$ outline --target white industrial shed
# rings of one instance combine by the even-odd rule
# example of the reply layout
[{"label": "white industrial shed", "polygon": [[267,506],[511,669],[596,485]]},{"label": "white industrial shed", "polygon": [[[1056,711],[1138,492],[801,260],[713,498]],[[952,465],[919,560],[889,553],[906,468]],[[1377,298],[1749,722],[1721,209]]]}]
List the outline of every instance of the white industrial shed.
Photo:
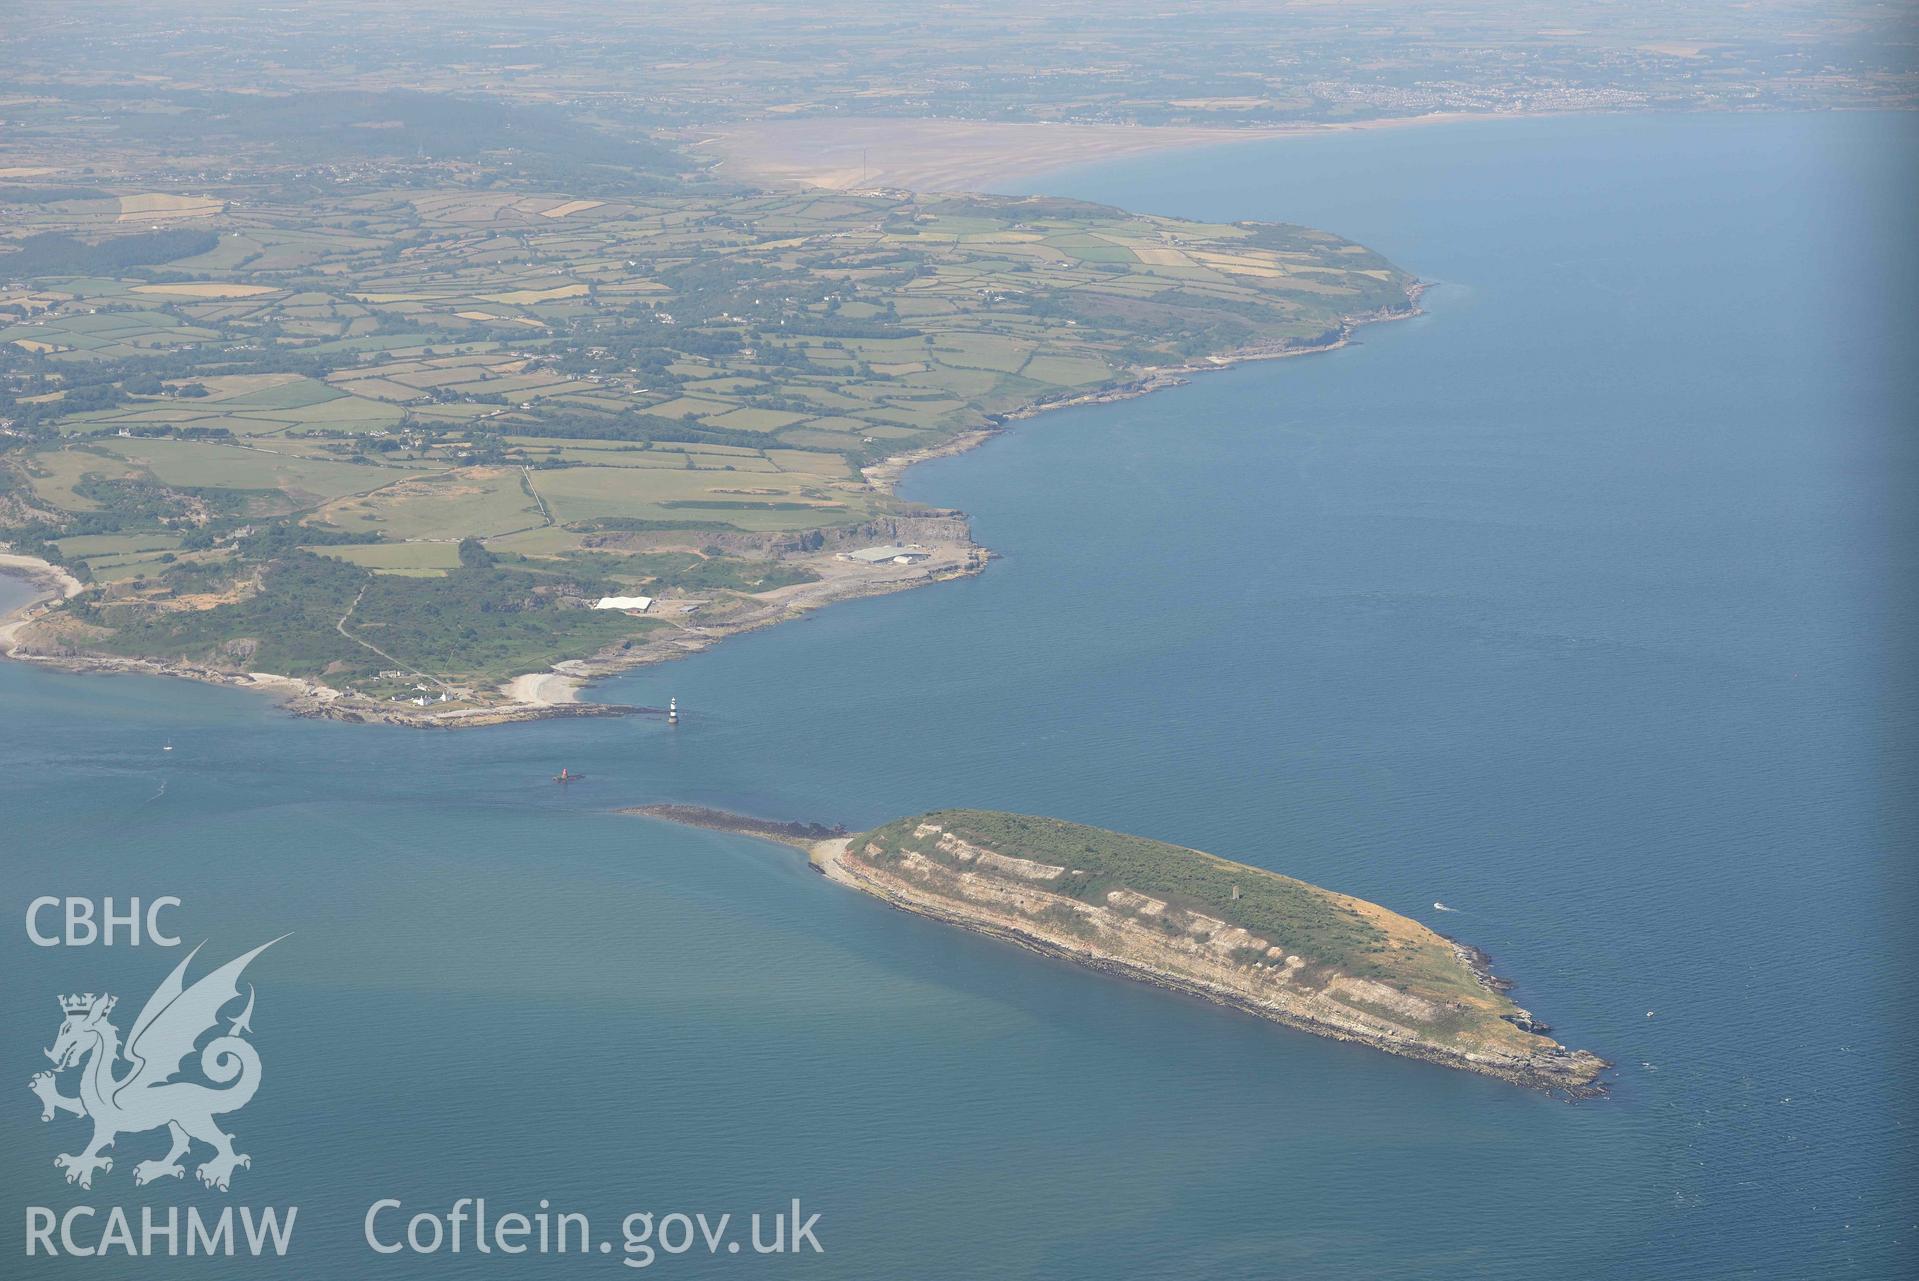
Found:
[{"label": "white industrial shed", "polygon": [[855,550],[848,557],[853,561],[870,564],[898,563],[907,564],[930,559],[931,553],[920,547],[889,545]]}]

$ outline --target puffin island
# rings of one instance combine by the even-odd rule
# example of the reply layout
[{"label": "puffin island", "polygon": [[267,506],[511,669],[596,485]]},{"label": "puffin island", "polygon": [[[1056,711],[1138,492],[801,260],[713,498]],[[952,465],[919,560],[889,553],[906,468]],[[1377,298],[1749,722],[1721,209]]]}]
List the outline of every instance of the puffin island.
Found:
[{"label": "puffin island", "polygon": [[943,809],[850,835],[817,824],[775,823],[691,806],[653,805],[623,811],[795,845],[830,879],[909,911],[1116,975],[1179,991],[1301,1030],[1574,1098],[1602,1096],[1605,1059],[1554,1041],[1550,1028],[1516,1003],[1484,954],[1385,907],[1254,866],[1168,843],[1055,819],[976,809]]}]

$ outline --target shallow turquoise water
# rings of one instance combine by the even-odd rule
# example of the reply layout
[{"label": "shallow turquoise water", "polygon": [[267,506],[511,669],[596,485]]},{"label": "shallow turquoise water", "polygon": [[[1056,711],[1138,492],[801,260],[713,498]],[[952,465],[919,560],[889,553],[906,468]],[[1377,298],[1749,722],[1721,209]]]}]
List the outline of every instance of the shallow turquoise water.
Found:
[{"label": "shallow turquoise water", "polygon": [[[1902,238],[1912,126],[1873,116],[1518,121],[1294,142],[1054,176],[1043,187],[1165,213],[1297,219],[1363,239],[1434,282],[1425,319],[1371,329],[1341,353],[1236,369],[1142,401],[1046,416],[972,454],[915,470],[910,495],[966,508],[1002,559],[981,579],[848,606],[605,686],[603,698],[692,708],[677,733],[651,722],[547,723],[450,736],[290,721],[248,695],[160,681],[76,678],[0,665],[0,902],[14,921],[33,894],[181,895],[183,931],[221,957],[294,930],[255,966],[264,1089],[230,1125],[256,1159],[232,1194],[129,1185],[144,1138],[86,1195],[51,1169],[77,1125],[42,1126],[24,1089],[0,1113],[0,1258],[21,1258],[21,1205],[299,1204],[292,1276],[462,1276],[619,1267],[612,1259],[373,1258],[359,1236],[371,1200],[583,1209],[606,1237],[626,1210],[768,1211],[796,1196],[822,1215],[823,1258],[663,1257],[669,1276],[1891,1276],[1914,1240],[1912,1084],[1896,1063],[1912,1039],[1910,669],[1889,641],[1912,616],[1912,262]],[[608,815],[612,806],[670,798],[857,825],[944,804],[1049,812],[1212,849],[1384,902],[1485,947],[1562,1039],[1618,1061],[1614,1098],[1581,1106],[1280,1029],[912,919],[823,883],[783,849]],[[55,992],[109,988],[133,1006],[177,957],[155,949],[40,950],[0,930],[0,1080],[26,1081],[58,1024]],[[94,1264],[100,1276],[257,1276],[258,1268],[196,1261]],[[590,777],[566,791],[545,781],[562,764]]]}]

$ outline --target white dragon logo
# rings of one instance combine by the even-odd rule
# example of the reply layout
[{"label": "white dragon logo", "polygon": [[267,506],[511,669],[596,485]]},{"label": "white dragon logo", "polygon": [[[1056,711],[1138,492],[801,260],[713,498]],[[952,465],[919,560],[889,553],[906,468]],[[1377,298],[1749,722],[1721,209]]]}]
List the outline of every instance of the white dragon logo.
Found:
[{"label": "white dragon logo", "polygon": [[[33,1076],[29,1086],[43,1103],[42,1121],[51,1121],[59,1111],[92,1118],[95,1132],[83,1152],[54,1157],[69,1183],[90,1189],[95,1171],[111,1171],[113,1160],[100,1154],[120,1135],[167,1127],[172,1141],[166,1157],[135,1164],[136,1185],[185,1174],[180,1161],[196,1139],[214,1148],[214,1155],[195,1171],[205,1185],[227,1191],[235,1169],[252,1163],[216,1124],[213,1117],[238,1111],[252,1099],[260,1082],[260,1059],[246,1039],[255,1002],[250,984],[245,1009],[199,1051],[199,1070],[220,1089],[187,1080],[175,1080],[203,1035],[217,1027],[221,1009],[239,996],[238,979],[246,966],[278,938],[239,957],[187,987],[183,977],[199,946],[186,956],[148,1000],[133,1024],[123,1055],[132,1068],[123,1075],[114,1074],[123,1051],[118,1030],[108,1019],[117,998],[93,993],[60,998],[65,1017],[53,1047],[45,1052],[56,1068]],[[59,1094],[55,1074],[83,1064],[77,1099]]]}]

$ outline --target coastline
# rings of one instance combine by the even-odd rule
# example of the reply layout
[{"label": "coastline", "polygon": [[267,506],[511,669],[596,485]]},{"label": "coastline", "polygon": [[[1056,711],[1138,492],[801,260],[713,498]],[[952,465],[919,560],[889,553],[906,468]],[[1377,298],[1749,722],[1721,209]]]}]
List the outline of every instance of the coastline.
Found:
[{"label": "coastline", "polygon": [[64,568],[40,558],[9,552],[0,552],[0,574],[25,580],[34,588],[34,594],[0,616],[0,656],[13,658],[19,631],[47,612],[49,601],[70,599],[84,591],[84,585]]},{"label": "coastline", "polygon": [[[458,729],[563,717],[632,715],[640,708],[582,701],[581,693],[596,680],[699,653],[728,638],[792,620],[841,601],[898,592],[983,572],[993,553],[972,540],[964,513],[936,509],[894,518],[895,526],[922,520],[959,523],[959,535],[935,543],[933,558],[918,566],[850,566],[829,549],[792,561],[820,573],[818,581],[796,584],[746,598],[751,603],[734,616],[682,623],[631,642],[513,677],[495,687],[504,702],[444,711],[410,710],[411,705],[356,698],[321,682],[272,673],[231,671],[195,664],[87,653],[38,653],[24,648],[19,634],[46,613],[54,591],[69,600],[86,588],[62,567],[34,557],[0,552],[0,573],[11,568],[50,587],[0,621],[0,656],[73,672],[167,676],[272,693],[295,716],[432,729]],[[1193,376],[1255,362],[1325,353],[1346,347],[1362,326],[1418,317],[1427,282],[1416,281],[1407,289],[1407,307],[1341,318],[1336,328],[1312,340],[1284,339],[1260,343],[1174,365],[1140,370],[1130,379],[1085,392],[1032,402],[998,416],[989,427],[963,433],[931,446],[894,455],[861,469],[868,486],[891,496],[906,471],[917,463],[965,453],[986,443],[1015,423],[1055,410],[1125,401],[1184,384]]]},{"label": "coastline", "polygon": [[[1349,1022],[1337,1022],[1193,976],[1176,973],[1141,960],[1093,948],[1080,938],[1049,932],[1032,922],[1001,919],[983,911],[971,912],[862,865],[850,856],[851,842],[859,837],[813,824],[758,819],[700,806],[665,803],[624,808],[614,811],[791,846],[805,854],[810,867],[843,887],[874,897],[894,908],[1014,944],[1047,957],[1207,1001],[1310,1034],[1494,1078],[1537,1091],[1574,1100],[1607,1097],[1609,1088],[1597,1079],[1611,1064],[1589,1053],[1556,1048],[1545,1054],[1497,1057],[1465,1053],[1410,1036],[1398,1036]],[[1501,995],[1513,985],[1492,975],[1489,956],[1473,947],[1448,939],[1460,961],[1487,991]],[[1522,1008],[1511,1021],[1523,1031],[1543,1036],[1551,1029]]]},{"label": "coastline", "polygon": [[766,820],[696,805],[672,803],[656,803],[617,809],[614,813],[659,819],[685,826],[748,836],[790,846],[808,854],[811,863],[813,853],[822,843],[842,839],[847,835],[843,828],[829,829],[823,824]]}]

